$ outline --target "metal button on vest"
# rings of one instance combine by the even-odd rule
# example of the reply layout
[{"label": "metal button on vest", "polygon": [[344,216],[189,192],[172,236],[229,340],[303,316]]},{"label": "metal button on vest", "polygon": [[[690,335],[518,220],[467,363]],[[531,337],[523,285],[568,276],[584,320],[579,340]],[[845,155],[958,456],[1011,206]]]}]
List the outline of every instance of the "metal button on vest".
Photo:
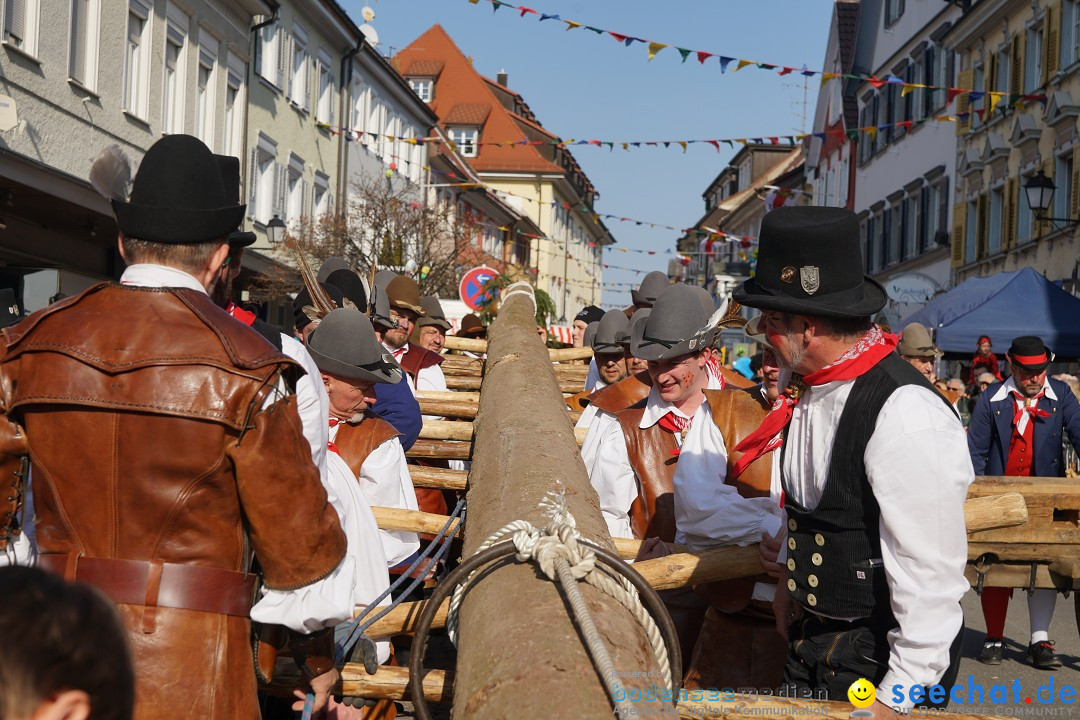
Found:
[{"label": "metal button on vest", "polygon": [[789,591],[795,592],[796,588],[796,583],[794,579],[789,579],[787,584],[788,586]]},{"label": "metal button on vest", "polygon": [[789,571],[794,571],[796,566],[795,563],[794,559],[789,558],[787,561],[787,567]]},{"label": "metal button on vest", "polygon": [[825,537],[819,533],[815,535],[815,543],[819,546],[824,546],[825,542]]},{"label": "metal button on vest", "polygon": [[789,519],[788,524],[789,530],[794,531],[798,530],[797,529],[797,524],[795,519]]},{"label": "metal button on vest", "polygon": [[812,563],[816,566],[821,566],[823,559],[820,553],[814,553],[811,558]]},{"label": "metal button on vest", "polygon": [[788,546],[790,550],[795,550],[796,548],[796,542],[794,538],[789,538],[788,541]]},{"label": "metal button on vest", "polygon": [[817,602],[816,596],[811,593],[807,595],[807,604],[812,607],[816,606]]},{"label": "metal button on vest", "polygon": [[819,581],[816,575],[812,574],[808,576],[807,580],[810,587],[817,588]]}]

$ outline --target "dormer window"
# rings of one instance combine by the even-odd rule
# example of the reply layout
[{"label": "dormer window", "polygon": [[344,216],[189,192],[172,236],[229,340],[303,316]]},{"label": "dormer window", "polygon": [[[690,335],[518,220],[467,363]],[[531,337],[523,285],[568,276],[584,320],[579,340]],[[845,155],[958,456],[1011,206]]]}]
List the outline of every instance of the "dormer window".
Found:
[{"label": "dormer window", "polygon": [[412,89],[423,102],[430,102],[433,98],[434,82],[434,78],[428,77],[410,77],[408,81]]},{"label": "dormer window", "polygon": [[479,134],[480,128],[475,126],[460,126],[448,128],[451,140],[456,144],[458,150],[463,157],[476,157],[478,148]]}]

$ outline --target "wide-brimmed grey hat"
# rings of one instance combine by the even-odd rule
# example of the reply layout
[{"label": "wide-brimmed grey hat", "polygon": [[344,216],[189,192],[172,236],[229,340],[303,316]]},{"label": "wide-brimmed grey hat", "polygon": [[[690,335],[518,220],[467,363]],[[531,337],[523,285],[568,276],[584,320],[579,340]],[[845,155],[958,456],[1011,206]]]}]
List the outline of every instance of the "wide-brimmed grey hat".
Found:
[{"label": "wide-brimmed grey hat", "polygon": [[907,357],[927,357],[943,355],[943,351],[935,346],[926,327],[918,323],[911,323],[904,328],[901,335],[901,339],[897,347],[898,354]]},{"label": "wide-brimmed grey hat", "polygon": [[432,296],[423,296],[420,300],[421,307],[424,309],[425,313],[416,320],[415,327],[432,326],[437,326],[446,331],[451,330],[451,324],[446,320],[444,312],[438,299]]},{"label": "wide-brimmed grey hat", "polygon": [[670,359],[702,350],[706,345],[697,337],[699,330],[710,320],[692,287],[680,284],[671,287],[664,291],[653,307],[652,311],[646,320],[635,325],[632,330],[631,353],[634,357],[649,361]]},{"label": "wide-brimmed grey hat", "polygon": [[588,323],[583,335],[583,346],[592,347],[594,338],[596,337],[597,330],[600,324],[600,321],[593,321]]},{"label": "wide-brimmed grey hat", "polygon": [[358,310],[340,308],[334,310],[327,315],[308,339],[307,348],[316,365],[321,371],[344,379],[362,382],[395,384],[401,380],[402,372],[398,364],[377,339],[371,321]]},{"label": "wide-brimmed grey hat", "polygon": [[338,257],[328,257],[322,264],[317,274],[317,280],[321,283],[326,282],[330,274],[338,270],[347,270],[352,271],[352,267],[344,258]]},{"label": "wide-brimmed grey hat", "polygon": [[629,326],[629,320],[621,310],[611,310],[606,312],[598,324],[596,335],[592,338],[591,347],[595,353],[611,353],[624,351],[620,341],[621,336]]},{"label": "wide-brimmed grey hat", "polygon": [[631,343],[633,330],[636,325],[645,321],[651,313],[652,308],[642,308],[635,311],[628,321],[628,325],[620,335],[620,343],[627,352],[630,352]]},{"label": "wide-brimmed grey hat", "polygon": [[376,272],[374,278],[375,285],[384,289],[385,290],[390,281],[398,275],[389,269],[384,269]]},{"label": "wide-brimmed grey hat", "polygon": [[691,286],[698,298],[707,317],[711,316],[717,309],[717,305],[711,293],[703,287],[692,285]]},{"label": "wide-brimmed grey hat", "polygon": [[646,275],[637,289],[631,289],[632,300],[635,305],[648,306],[653,306],[663,291],[669,287],[670,283],[666,274],[660,271],[652,271]]}]

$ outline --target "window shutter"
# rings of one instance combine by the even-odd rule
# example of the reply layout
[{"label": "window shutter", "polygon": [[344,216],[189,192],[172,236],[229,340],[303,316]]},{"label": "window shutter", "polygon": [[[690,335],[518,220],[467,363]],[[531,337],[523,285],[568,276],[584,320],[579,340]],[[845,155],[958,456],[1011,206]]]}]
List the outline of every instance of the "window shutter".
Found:
[{"label": "window shutter", "polygon": [[302,100],[304,110],[312,111],[311,96],[311,91],[313,83],[318,81],[318,68],[315,64],[314,58],[308,57],[304,57],[304,64],[305,77],[304,88],[304,96]]},{"label": "window shutter", "polygon": [[1009,99],[1009,105],[1015,103],[1023,93],[1023,83],[1025,39],[1022,32],[1018,32],[1013,38],[1011,50],[1011,62],[1009,92],[1011,97]]},{"label": "window shutter", "polygon": [[[956,113],[957,117],[956,130],[957,135],[962,135],[967,133],[971,127],[971,116],[970,118],[971,107],[970,98],[967,92],[958,96],[956,100]],[[973,71],[969,69],[961,72],[958,76],[957,87],[963,90],[971,90],[973,81]]]},{"label": "window shutter", "polygon": [[308,188],[308,184],[306,180],[301,180],[300,207],[300,215],[307,217],[311,215],[310,208],[308,204],[309,193]]},{"label": "window shutter", "polygon": [[988,234],[989,194],[984,194],[978,197],[977,208],[976,241],[976,260],[984,259],[988,253]]},{"label": "window shutter", "polygon": [[331,126],[335,125],[336,114],[335,113],[336,106],[335,97],[335,78],[331,73],[328,77],[328,95],[329,117],[329,123]]},{"label": "window shutter", "polygon": [[286,220],[284,210],[286,182],[286,175],[283,166],[275,162],[273,166],[274,190],[272,214],[276,214],[284,221]]},{"label": "window shutter", "polygon": [[279,26],[277,31],[278,43],[278,70],[275,84],[288,93],[288,80],[290,73],[288,71],[289,66],[288,62],[290,38],[288,32]]},{"label": "window shutter", "polygon": [[7,0],[5,12],[5,38],[9,35],[13,35],[21,41],[25,40],[26,8],[26,0]]},{"label": "window shutter", "polygon": [[1049,79],[1053,77],[1058,68],[1061,7],[1052,5],[1046,8],[1044,19],[1044,51],[1042,84],[1046,85]]},{"label": "window shutter", "polygon": [[1002,233],[1003,241],[1003,250],[1007,251],[1015,245],[1017,221],[1017,208],[1016,204],[1017,196],[1017,179],[1013,178],[1007,181],[1005,188],[1005,201],[1006,207],[1005,218],[1005,226]]},{"label": "window shutter", "polygon": [[966,218],[966,204],[962,202],[954,205],[951,244],[952,255],[951,260],[951,265],[954,269],[963,265]]},{"label": "window shutter", "polygon": [[254,148],[251,152],[251,163],[248,181],[249,188],[247,213],[250,218],[256,218],[256,207],[257,199],[256,188],[258,177],[258,150]]},{"label": "window shutter", "polygon": [[1072,174],[1072,181],[1069,216],[1075,218],[1080,212],[1080,145],[1073,151]]},{"label": "window shutter", "polygon": [[88,6],[89,0],[72,0],[71,34],[70,51],[70,77],[83,85],[87,85],[86,72],[86,47],[88,16]]}]

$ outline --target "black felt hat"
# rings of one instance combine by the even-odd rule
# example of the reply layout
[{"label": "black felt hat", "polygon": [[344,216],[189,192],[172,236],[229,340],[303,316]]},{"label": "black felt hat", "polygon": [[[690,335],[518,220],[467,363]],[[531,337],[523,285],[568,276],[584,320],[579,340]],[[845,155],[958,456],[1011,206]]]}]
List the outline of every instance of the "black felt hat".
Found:
[{"label": "black felt hat", "polygon": [[308,339],[307,348],[317,367],[323,372],[349,380],[363,382],[397,384],[403,375],[400,367],[378,340],[370,320],[362,313],[356,310],[339,308],[332,311],[326,316]]},{"label": "black felt hat", "polygon": [[339,269],[331,272],[327,277],[325,282],[340,289],[345,299],[351,301],[359,311],[367,313],[370,294],[367,283],[355,272],[350,269]]},{"label": "black felt hat", "polygon": [[119,229],[126,237],[161,243],[192,244],[226,237],[238,228],[244,216],[245,206],[237,203],[225,186],[218,162],[208,148],[199,139],[186,135],[169,135],[157,141],[146,153],[136,174],[129,201],[112,200],[112,205]]},{"label": "black felt hat", "polygon": [[[299,331],[308,325],[311,320],[304,311],[304,307],[313,305],[313,301],[310,293],[307,287],[302,287],[296,296],[293,301],[294,321],[295,328]],[[338,308],[344,307],[344,296],[342,290],[336,286],[328,283],[323,283],[322,287],[333,301]]]},{"label": "black felt hat", "polygon": [[24,317],[18,304],[14,290],[9,288],[0,288],[0,328],[8,327],[18,322]]},{"label": "black felt hat", "polygon": [[864,274],[857,216],[846,209],[822,207],[787,207],[774,210],[765,215],[760,232],[756,274],[741,285],[732,296],[735,301],[748,307],[799,314],[838,317],[871,317],[887,304],[885,289],[876,281]]},{"label": "black felt hat", "polygon": [[[233,204],[240,205],[240,166],[238,158],[231,156],[214,154],[226,193]],[[252,245],[257,239],[255,233],[243,231],[239,227],[228,234],[228,242],[231,247],[246,247]]]},{"label": "black felt hat", "polygon": [[1022,336],[1014,339],[1008,351],[1007,356],[1013,364],[1017,365],[1030,372],[1040,372],[1045,369],[1054,358],[1053,354],[1040,338],[1033,336]]}]

